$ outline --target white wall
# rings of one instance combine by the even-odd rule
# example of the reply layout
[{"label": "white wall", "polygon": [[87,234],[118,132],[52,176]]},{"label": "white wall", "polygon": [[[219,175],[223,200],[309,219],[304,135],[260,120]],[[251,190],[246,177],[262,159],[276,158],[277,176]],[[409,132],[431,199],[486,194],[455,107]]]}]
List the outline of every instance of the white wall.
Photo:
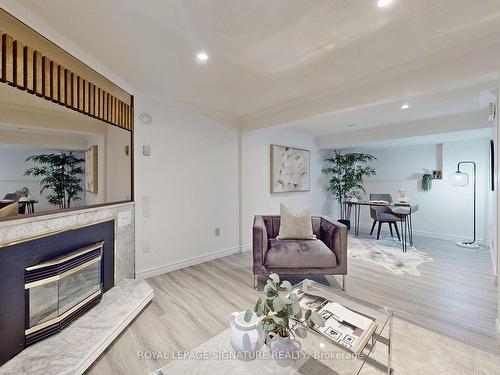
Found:
[{"label": "white wall", "polygon": [[[466,187],[452,187],[448,180],[449,175],[454,172],[459,161],[469,160],[477,162],[477,239],[488,245],[492,238],[493,208],[493,194],[490,190],[490,183],[489,138],[482,138],[469,140],[445,143],[441,146],[433,144],[377,149],[362,149],[356,150],[369,153],[377,157],[377,161],[372,163],[378,175],[366,179],[364,186],[368,193],[391,193],[394,199],[399,196],[398,190],[401,186],[407,188],[411,201],[419,205],[419,211],[413,215],[414,229],[416,233],[454,240],[472,238],[472,209],[473,205],[472,184],[472,166],[465,165],[461,168],[470,175],[470,184]],[[433,180],[431,190],[427,192],[421,190],[421,178],[424,168],[429,170],[440,169],[442,164],[443,180]],[[361,224],[368,226],[372,223],[367,207],[361,211]]]},{"label": "white wall", "polygon": [[[279,214],[280,203],[284,202],[296,211],[307,205],[311,205],[313,214],[322,214],[330,210],[329,206],[330,202],[326,198],[324,190],[324,179],[321,174],[322,157],[314,142],[313,137],[293,130],[276,128],[241,134],[241,211],[242,215],[241,222],[241,242],[243,247],[248,247],[251,243],[251,233],[254,214]],[[270,144],[277,144],[311,150],[310,163],[311,175],[310,184],[311,190],[307,192],[275,193],[270,192]]]},{"label": "white wall", "polygon": [[[147,97],[135,96],[135,199],[137,203],[136,230],[136,272],[140,278],[166,272],[215,257],[239,251],[238,138],[237,131],[189,109],[165,103]],[[153,118],[152,124],[144,125],[138,119],[140,112],[149,112]],[[151,144],[151,157],[143,156],[141,147],[145,144]],[[220,236],[215,236],[215,227],[220,227]],[[146,246],[150,252],[143,252]]]}]

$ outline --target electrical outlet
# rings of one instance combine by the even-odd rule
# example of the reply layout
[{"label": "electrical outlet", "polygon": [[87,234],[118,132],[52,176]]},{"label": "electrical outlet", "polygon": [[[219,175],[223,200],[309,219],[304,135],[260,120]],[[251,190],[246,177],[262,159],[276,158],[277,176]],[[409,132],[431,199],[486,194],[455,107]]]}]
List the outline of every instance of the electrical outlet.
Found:
[{"label": "electrical outlet", "polygon": [[214,231],[215,236],[220,236],[220,228],[218,227],[216,227]]},{"label": "electrical outlet", "polygon": [[143,253],[150,253],[150,248],[148,243],[144,243],[143,246]]}]

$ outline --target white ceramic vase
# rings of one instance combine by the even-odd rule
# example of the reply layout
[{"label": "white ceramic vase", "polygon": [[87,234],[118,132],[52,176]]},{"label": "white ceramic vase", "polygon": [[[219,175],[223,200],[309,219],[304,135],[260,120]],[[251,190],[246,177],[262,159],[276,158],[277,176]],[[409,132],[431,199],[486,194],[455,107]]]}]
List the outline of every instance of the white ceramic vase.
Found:
[{"label": "white ceramic vase", "polygon": [[231,314],[230,321],[230,340],[233,350],[237,353],[239,358],[245,361],[249,361],[255,358],[255,352],[261,349],[263,344],[265,335],[259,319],[254,313],[250,322],[245,322],[244,317],[245,311],[241,312],[235,312]]},{"label": "white ceramic vase", "polygon": [[298,358],[298,354],[301,348],[301,344],[298,340],[287,337],[282,337],[277,334],[271,331],[268,335],[267,343],[273,356],[275,360],[278,365],[283,367],[287,367],[293,364],[294,360]]}]

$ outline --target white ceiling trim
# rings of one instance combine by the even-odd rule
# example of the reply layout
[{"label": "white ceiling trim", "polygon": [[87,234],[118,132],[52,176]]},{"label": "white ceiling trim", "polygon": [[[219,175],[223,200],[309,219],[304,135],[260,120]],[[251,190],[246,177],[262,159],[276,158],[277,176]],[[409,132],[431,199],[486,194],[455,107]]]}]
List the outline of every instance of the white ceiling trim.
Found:
[{"label": "white ceiling trim", "polygon": [[487,112],[484,110],[457,114],[429,119],[396,124],[363,130],[340,133],[321,137],[315,137],[315,142],[320,149],[344,149],[370,145],[394,140],[448,133],[491,128],[492,124],[487,121]]},{"label": "white ceiling trim", "polygon": [[[351,82],[341,88],[331,89],[320,94],[298,99],[240,118],[242,132],[250,131],[277,125],[300,119],[312,117],[339,110],[352,108],[357,106],[388,102],[400,99],[403,92],[406,96],[417,95],[434,90],[444,90],[459,86],[495,80],[500,78],[500,32],[491,38],[482,38],[472,43],[467,43],[460,47],[450,49],[442,53],[438,53]],[[426,75],[434,77],[430,80],[425,78]]]}]

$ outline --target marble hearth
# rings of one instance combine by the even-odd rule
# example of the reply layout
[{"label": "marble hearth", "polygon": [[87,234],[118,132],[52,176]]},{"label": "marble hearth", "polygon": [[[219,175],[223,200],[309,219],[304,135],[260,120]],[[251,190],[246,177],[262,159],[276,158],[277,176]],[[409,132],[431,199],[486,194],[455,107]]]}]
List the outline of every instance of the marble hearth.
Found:
[{"label": "marble hearth", "polygon": [[123,280],[118,286],[111,289],[103,295],[101,302],[58,334],[48,338],[27,348],[0,368],[0,375],[36,374],[51,375],[59,375],[63,374],[72,375],[82,374],[127,326],[133,319],[149,302],[153,297],[153,290],[144,280]]}]

